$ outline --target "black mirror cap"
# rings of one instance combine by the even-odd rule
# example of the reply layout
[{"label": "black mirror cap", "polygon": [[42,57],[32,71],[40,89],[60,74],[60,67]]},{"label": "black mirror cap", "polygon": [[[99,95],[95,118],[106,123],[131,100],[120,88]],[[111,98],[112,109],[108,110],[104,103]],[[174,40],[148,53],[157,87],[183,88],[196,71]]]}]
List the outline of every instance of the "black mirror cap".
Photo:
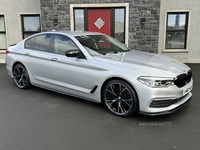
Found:
[{"label": "black mirror cap", "polygon": [[86,57],[84,55],[80,50],[76,49],[74,50],[69,50],[65,52],[65,55],[68,57],[75,57],[79,58],[86,59]]}]

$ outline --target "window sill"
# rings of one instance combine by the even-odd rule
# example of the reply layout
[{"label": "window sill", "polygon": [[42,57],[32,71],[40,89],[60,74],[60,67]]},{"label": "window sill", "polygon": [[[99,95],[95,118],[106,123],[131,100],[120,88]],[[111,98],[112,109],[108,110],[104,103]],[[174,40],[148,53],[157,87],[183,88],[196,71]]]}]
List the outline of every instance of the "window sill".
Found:
[{"label": "window sill", "polygon": [[0,50],[0,54],[5,54],[6,52],[6,50]]},{"label": "window sill", "polygon": [[184,49],[166,49],[161,52],[165,53],[189,53],[189,51]]}]

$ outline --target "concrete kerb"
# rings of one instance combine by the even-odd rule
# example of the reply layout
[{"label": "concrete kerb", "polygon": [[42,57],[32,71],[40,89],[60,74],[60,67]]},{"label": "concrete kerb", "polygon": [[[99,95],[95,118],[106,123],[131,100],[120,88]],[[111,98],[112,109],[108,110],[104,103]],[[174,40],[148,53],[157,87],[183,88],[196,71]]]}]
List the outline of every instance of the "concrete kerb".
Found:
[{"label": "concrete kerb", "polygon": [[5,63],[5,59],[0,59],[0,64],[1,64]]}]

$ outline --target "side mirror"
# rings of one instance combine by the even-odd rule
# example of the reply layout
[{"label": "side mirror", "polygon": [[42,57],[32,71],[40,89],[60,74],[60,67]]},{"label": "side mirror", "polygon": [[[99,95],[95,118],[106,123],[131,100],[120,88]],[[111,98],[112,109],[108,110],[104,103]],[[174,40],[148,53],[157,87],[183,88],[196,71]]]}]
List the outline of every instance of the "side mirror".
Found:
[{"label": "side mirror", "polygon": [[65,52],[65,55],[68,57],[75,57],[79,58],[86,59],[86,58],[80,50],[76,49],[72,50],[69,50]]}]

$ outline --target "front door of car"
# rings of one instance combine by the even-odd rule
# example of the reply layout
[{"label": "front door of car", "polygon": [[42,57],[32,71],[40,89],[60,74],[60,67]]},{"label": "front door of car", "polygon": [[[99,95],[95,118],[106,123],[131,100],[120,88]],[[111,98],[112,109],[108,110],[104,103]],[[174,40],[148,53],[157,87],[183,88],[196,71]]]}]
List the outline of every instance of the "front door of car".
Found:
[{"label": "front door of car", "polygon": [[53,45],[54,53],[54,57],[51,59],[55,61],[53,62],[51,66],[51,74],[52,84],[56,90],[64,92],[69,94],[73,94],[78,95],[80,91],[82,93],[87,93],[88,91],[88,64],[87,59],[80,59],[76,57],[66,57],[64,53],[68,50],[77,50],[78,48],[75,44],[69,37],[62,35],[55,35]]}]

